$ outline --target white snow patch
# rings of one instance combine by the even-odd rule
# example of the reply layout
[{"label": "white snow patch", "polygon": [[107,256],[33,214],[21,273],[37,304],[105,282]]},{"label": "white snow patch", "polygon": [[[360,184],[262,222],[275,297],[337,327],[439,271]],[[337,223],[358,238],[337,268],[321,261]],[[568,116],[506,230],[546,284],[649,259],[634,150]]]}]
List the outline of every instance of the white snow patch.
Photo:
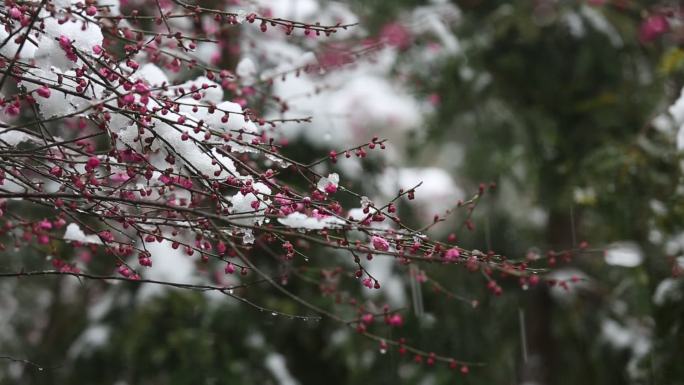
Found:
[{"label": "white snow patch", "polygon": [[667,278],[660,282],[657,287],[653,295],[653,303],[659,306],[662,306],[669,300],[679,301],[682,297],[682,292],[679,287],[681,281],[673,278]]},{"label": "white snow patch", "polygon": [[278,218],[278,222],[284,225],[292,228],[314,230],[320,230],[326,228],[334,228],[344,224],[346,222],[339,218],[333,216],[329,216],[322,218],[308,217],[307,215],[297,212],[290,214],[284,218]]},{"label": "white snow patch", "polygon": [[334,185],[336,188],[339,184],[339,175],[336,173],[332,173],[325,177],[320,178],[317,184],[317,189],[321,191],[325,191],[326,186],[330,184]]},{"label": "white snow patch", "polygon": [[435,167],[429,167],[425,168],[399,168],[393,169],[389,168],[383,173],[379,179],[379,188],[386,198],[394,198],[400,189],[407,190],[415,187],[422,182],[420,186],[415,189],[415,205],[419,207],[424,220],[431,220],[435,214],[443,214],[448,209],[455,207],[457,202],[465,197],[464,193],[455,183],[451,176],[443,169]]},{"label": "white snow patch", "polygon": [[70,241],[76,241],[84,243],[103,244],[98,235],[86,235],[77,223],[71,223],[67,226],[63,239]]},{"label": "white snow patch", "polygon": [[276,379],[280,385],[298,385],[299,383],[290,373],[287,368],[285,359],[283,355],[276,353],[270,353],[265,360],[265,364],[268,369],[273,375]]},{"label": "white snow patch", "polygon": [[629,242],[620,242],[612,245],[606,250],[605,259],[606,263],[613,266],[632,267],[639,266],[643,260],[643,255],[641,249],[635,243]]},{"label": "white snow patch", "polygon": [[12,131],[5,132],[0,134],[0,146],[2,146],[6,143],[10,146],[16,146],[23,142],[31,141],[35,141],[36,137],[33,136],[21,131],[16,130]]},{"label": "white snow patch", "polygon": [[640,323],[635,319],[628,319],[625,326],[611,319],[605,319],[602,324],[602,330],[601,337],[614,348],[620,350],[629,349],[631,352],[631,357],[627,366],[627,371],[631,378],[635,378],[642,375],[642,371],[639,367],[639,362],[650,352],[652,344],[650,336],[650,330],[644,325]]},{"label": "white snow patch", "polygon": [[[192,283],[196,281],[196,274],[197,270],[191,256],[187,256],[183,250],[183,246],[173,249],[171,241],[163,240],[161,243],[157,242],[146,243],[146,248],[151,254],[152,266],[148,268],[143,268],[139,269],[142,276],[147,279],[170,282],[181,283]],[[168,290],[168,287],[152,284],[148,284],[142,286],[138,293],[138,297],[141,301],[145,301]]]}]

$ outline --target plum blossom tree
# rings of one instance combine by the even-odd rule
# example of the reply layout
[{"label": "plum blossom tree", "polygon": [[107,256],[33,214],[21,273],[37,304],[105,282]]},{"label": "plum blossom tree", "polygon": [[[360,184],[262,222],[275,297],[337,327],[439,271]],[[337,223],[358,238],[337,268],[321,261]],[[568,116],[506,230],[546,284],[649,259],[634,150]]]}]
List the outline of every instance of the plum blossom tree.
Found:
[{"label": "plum blossom tree", "polygon": [[[0,272],[2,279],[60,276],[210,292],[230,298],[274,316],[303,320],[327,318],[373,341],[382,352],[393,348],[413,362],[430,366],[443,364],[464,374],[483,360],[463,352],[433,352],[411,342],[411,336],[388,338],[377,330],[402,327],[406,309],[367,305],[358,293],[383,289],[383,281],[369,267],[383,258],[409,273],[415,303],[421,299],[420,285],[431,280],[427,266],[469,271],[481,278],[491,294],[501,295],[503,279],[525,286],[543,284],[566,286],[580,280],[575,276],[560,280],[547,276],[546,258],[508,258],[495,252],[460,248],[455,234],[442,238],[429,230],[449,217],[460,217],[463,231],[474,228],[470,218],[478,203],[495,185],[483,184],[468,197],[456,190],[425,227],[410,226],[402,217],[401,207],[421,198],[420,171],[411,174],[416,183],[396,187],[391,176],[382,178],[386,200],[371,200],[353,188],[336,171],[350,161],[361,166],[368,157],[381,157],[392,143],[382,137],[354,135],[318,141],[326,152],[317,159],[288,154],[287,130],[317,123],[317,104],[299,100],[286,80],[313,85],[327,75],[335,79],[337,69],[356,65],[361,58],[382,59],[383,46],[407,47],[412,36],[398,24],[385,27],[378,39],[359,39],[352,31],[360,27],[339,8],[320,15],[330,20],[300,21],[256,8],[248,11],[237,2],[186,2],[181,0],[129,1],[117,5],[90,0],[6,1],[0,9],[0,81],[2,116],[0,123],[0,229],[3,255],[32,255],[36,262],[13,261],[13,269]],[[298,50],[285,51],[282,39],[296,39],[320,54],[303,56],[297,63],[278,62],[278,57],[298,55]],[[295,311],[271,308],[250,298],[255,290],[287,298]],[[468,294],[454,294],[446,283],[433,282],[440,292],[474,307],[478,302]],[[363,125],[366,111],[387,108],[371,98],[369,110],[360,110],[351,124]],[[557,254],[568,260],[576,253],[588,252],[585,243]],[[203,280],[182,281],[185,270],[201,271]],[[375,80],[365,84],[377,93],[387,85]],[[407,115],[395,124],[416,123],[415,115]],[[304,104],[301,115],[285,114]],[[97,263],[78,255],[96,255]],[[304,273],[317,272],[320,279],[312,279]],[[315,295],[301,285],[313,284]],[[359,92],[360,83],[347,91]],[[241,61],[234,59],[249,48]],[[398,105],[410,103],[397,97]]]}]

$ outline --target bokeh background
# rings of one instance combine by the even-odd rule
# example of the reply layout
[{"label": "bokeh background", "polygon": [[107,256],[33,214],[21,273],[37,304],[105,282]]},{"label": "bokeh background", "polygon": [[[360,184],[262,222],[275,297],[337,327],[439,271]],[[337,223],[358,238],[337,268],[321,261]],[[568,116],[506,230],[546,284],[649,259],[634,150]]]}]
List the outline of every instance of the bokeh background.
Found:
[{"label": "bokeh background", "polygon": [[[407,270],[378,260],[374,267],[384,286],[368,303],[404,308],[404,326],[380,331],[390,338],[407,337],[415,346],[487,364],[463,375],[444,366],[417,365],[394,350],[382,353],[377,345],[332,322],[291,320],[263,313],[224,298],[198,293],[62,278],[0,279],[0,355],[32,360],[45,368],[0,360],[0,384],[422,384],[684,384],[684,303],[682,279],[684,240],[684,208],[679,130],[684,115],[678,101],[684,80],[684,31],[679,1],[543,0],[530,1],[442,0],[260,0],[205,3],[230,9],[252,9],[291,19],[359,21],[359,26],[328,40],[284,39],[282,34],[264,34],[248,26],[226,28],[222,47],[200,46],[198,55],[256,77],[311,62],[342,63],[350,50],[384,41],[386,46],[322,74],[310,74],[274,83],[266,92],[287,101],[288,109],[254,95],[249,104],[269,117],[313,115],[311,124],[290,124],[278,129],[290,156],[305,163],[326,155],[330,149],[362,144],[374,135],[389,139],[388,149],[361,162],[351,159],[336,166],[345,185],[378,200],[422,180],[415,205],[399,208],[416,224],[430,223],[433,216],[476,191],[480,183],[497,183],[472,214],[473,232],[463,228],[464,212],[433,228],[429,234],[443,238],[454,232],[461,246],[522,258],[576,247],[585,240],[593,251],[567,262],[558,256],[557,276],[583,279],[569,288],[521,287],[515,279],[502,281],[503,295],[491,296],[481,276],[427,266],[425,272],[456,296],[480,301],[477,308],[439,292],[430,280],[422,285],[423,314],[415,314]],[[173,268],[152,267],[146,277],[182,281],[219,278],[167,250],[158,250]],[[3,272],[50,266],[45,256],[14,248],[8,239],[0,263]],[[64,246],[60,255],[91,271],[107,272],[111,265],[94,251]],[[334,298],[321,297],[316,274],[302,269],[289,284],[321,306],[334,306]],[[264,287],[245,292],[249,298],[267,307],[297,313],[297,306]],[[152,2],[124,1],[120,8],[155,13]],[[319,267],[340,265],[328,251],[320,251]],[[363,293],[351,284],[346,291]]]}]

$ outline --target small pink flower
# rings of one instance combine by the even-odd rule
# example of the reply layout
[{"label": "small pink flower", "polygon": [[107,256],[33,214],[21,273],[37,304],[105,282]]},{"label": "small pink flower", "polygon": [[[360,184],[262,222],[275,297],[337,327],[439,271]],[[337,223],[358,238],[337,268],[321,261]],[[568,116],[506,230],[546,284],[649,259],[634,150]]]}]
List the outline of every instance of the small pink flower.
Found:
[{"label": "small pink flower", "polygon": [[322,220],[330,216],[323,213],[321,213],[318,209],[314,209],[313,211],[312,209],[312,217],[313,217],[319,220]]},{"label": "small pink flower", "polygon": [[112,233],[110,231],[106,230],[99,232],[99,234],[100,238],[104,241],[108,243],[114,241],[114,237]]},{"label": "small pink flower", "polygon": [[459,249],[455,248],[452,248],[447,250],[444,256],[444,260],[447,262],[452,262],[456,261],[460,257],[460,253]]},{"label": "small pink flower", "polygon": [[126,104],[131,104],[135,102],[135,97],[132,93],[128,93],[122,97],[123,102]]},{"label": "small pink flower", "polygon": [[92,259],[92,252],[91,254],[88,250],[84,250],[79,253],[79,258],[81,262],[85,263],[89,263]]},{"label": "small pink flower", "polygon": [[18,20],[21,18],[22,14],[22,12],[16,7],[12,7],[9,12],[10,17],[13,19]]},{"label": "small pink flower", "polygon": [[368,288],[373,288],[373,282],[371,278],[365,278],[363,281],[363,285]]},{"label": "small pink flower", "polygon": [[225,274],[233,274],[235,271],[236,270],[234,265],[233,264],[229,262],[226,266],[225,269]]},{"label": "small pink flower", "polygon": [[67,50],[71,48],[71,41],[67,36],[63,35],[61,35],[58,40],[61,48],[65,50]]},{"label": "small pink flower", "polygon": [[93,170],[100,165],[100,160],[95,156],[91,156],[88,160],[85,167],[87,171],[91,171]]},{"label": "small pink flower", "polygon": [[245,98],[239,97],[241,98],[237,98],[233,101],[242,107],[243,108],[245,108],[247,105],[247,100]]},{"label": "small pink flower", "polygon": [[134,70],[136,70],[139,68],[139,64],[135,61],[130,59],[126,61],[126,65],[130,68]]},{"label": "small pink flower", "polygon": [[45,219],[38,223],[39,228],[43,230],[51,230],[53,227],[53,225],[49,220]]},{"label": "small pink flower", "polygon": [[193,187],[193,185],[192,180],[185,178],[183,178],[179,180],[179,184],[183,187],[187,189],[189,189]]},{"label": "small pink flower", "polygon": [[225,243],[223,241],[219,241],[217,245],[216,246],[217,251],[222,255],[226,252],[227,248]]},{"label": "small pink flower", "polygon": [[339,182],[339,175],[335,173],[330,173],[327,177],[323,177],[318,181],[317,186],[317,190],[328,193],[329,194],[333,194],[337,191]]},{"label": "small pink flower", "polygon": [[278,204],[283,205],[288,205],[293,202],[292,201],[292,200],[281,193],[277,193],[274,197],[274,199]]},{"label": "small pink flower", "polygon": [[409,47],[412,41],[411,35],[408,29],[399,23],[391,23],[384,25],[380,33],[381,38],[385,41],[390,45],[395,46],[401,49],[405,49]]},{"label": "small pink flower", "polygon": [[314,190],[312,193],[312,197],[314,200],[321,201],[325,199],[325,195],[320,191],[318,190]]},{"label": "small pink flower", "polygon": [[431,105],[435,107],[439,106],[441,102],[441,98],[439,94],[435,93],[431,93],[433,94],[428,95],[428,101]]},{"label": "small pink flower", "polygon": [[111,174],[110,178],[112,181],[117,182],[125,182],[129,180],[130,178],[127,174],[123,173],[116,173],[112,175]]},{"label": "small pink flower", "polygon": [[39,235],[38,236],[38,243],[44,245],[49,243],[50,241],[50,239],[48,235],[46,234],[41,234]]},{"label": "small pink flower", "polygon": [[132,273],[130,269],[124,265],[121,265],[118,270],[118,273],[123,276],[127,278],[129,278],[130,277]]},{"label": "small pink flower", "polygon": [[656,14],[648,17],[641,25],[639,33],[639,39],[643,42],[648,42],[652,41],[656,39],[663,34],[669,31],[670,27],[667,19],[664,15]]},{"label": "small pink flower", "polygon": [[13,104],[9,104],[5,112],[9,115],[14,117],[15,116],[19,115],[20,111],[20,109],[18,103],[11,103]]},{"label": "small pink flower", "polygon": [[143,83],[137,83],[135,86],[135,92],[139,94],[148,94],[149,92],[149,87]]},{"label": "small pink flower", "polygon": [[391,326],[398,327],[403,325],[403,319],[400,314],[393,314],[388,318],[387,323]]},{"label": "small pink flower", "polygon": [[336,185],[332,183],[328,183],[325,187],[324,189],[326,193],[330,194],[334,194],[337,190],[337,185]]},{"label": "small pink flower", "polygon": [[51,94],[51,92],[49,88],[47,86],[43,85],[36,90],[36,93],[40,96],[44,98],[49,98]]},{"label": "small pink flower", "polygon": [[138,259],[141,266],[150,267],[152,266],[152,262],[150,258],[148,257],[143,257]]},{"label": "small pink flower", "polygon": [[385,239],[381,237],[377,236],[372,236],[371,240],[373,247],[377,250],[384,251],[388,251],[389,249],[389,242]]}]

